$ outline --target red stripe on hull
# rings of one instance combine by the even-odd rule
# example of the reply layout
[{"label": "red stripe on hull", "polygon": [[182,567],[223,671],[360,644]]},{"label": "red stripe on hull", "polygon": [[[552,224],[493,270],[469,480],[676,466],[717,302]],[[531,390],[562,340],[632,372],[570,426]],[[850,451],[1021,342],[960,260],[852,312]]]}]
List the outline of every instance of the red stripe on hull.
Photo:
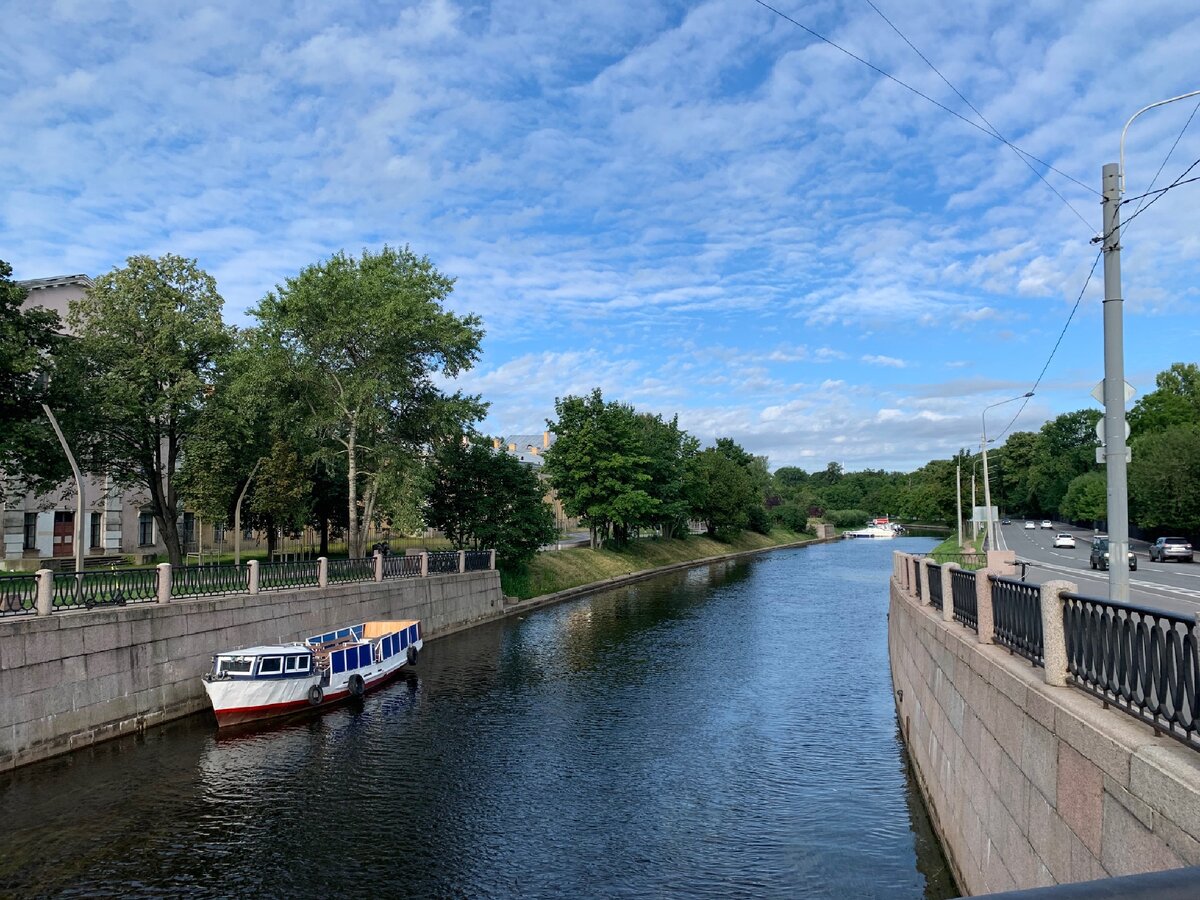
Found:
[{"label": "red stripe on hull", "polygon": [[[314,706],[306,700],[292,701],[284,703],[214,710],[219,727],[234,726],[312,709],[318,709],[335,704],[351,696],[347,689],[325,695],[324,701]],[[365,683],[364,694],[382,686],[401,672],[405,666],[402,665],[393,670]]]}]

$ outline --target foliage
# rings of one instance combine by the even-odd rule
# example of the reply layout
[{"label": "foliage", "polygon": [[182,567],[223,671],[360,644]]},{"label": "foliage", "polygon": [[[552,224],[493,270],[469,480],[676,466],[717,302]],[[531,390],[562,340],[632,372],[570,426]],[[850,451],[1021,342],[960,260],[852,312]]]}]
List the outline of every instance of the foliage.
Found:
[{"label": "foliage", "polygon": [[764,507],[759,504],[751,504],[747,510],[747,527],[754,532],[765,535],[770,533],[771,529],[771,518]]},{"label": "foliage", "polygon": [[704,523],[709,536],[726,536],[742,529],[749,523],[749,509],[758,503],[753,480],[739,454],[725,452],[729,448],[722,448],[719,441],[718,446],[706,449],[693,458],[689,466],[689,476],[693,501],[692,515]]},{"label": "foliage", "polygon": [[1137,522],[1144,527],[1193,534],[1200,532],[1200,424],[1189,423],[1171,426],[1160,432],[1143,436],[1137,443],[1128,475],[1132,509]]},{"label": "foliage", "polygon": [[1107,519],[1107,494],[1105,474],[1094,471],[1078,476],[1071,481],[1060,508],[1060,517],[1070,521],[1095,523]]},{"label": "foliage", "polygon": [[828,521],[840,528],[860,528],[873,517],[863,509],[847,509],[845,510],[827,510],[825,516]]}]

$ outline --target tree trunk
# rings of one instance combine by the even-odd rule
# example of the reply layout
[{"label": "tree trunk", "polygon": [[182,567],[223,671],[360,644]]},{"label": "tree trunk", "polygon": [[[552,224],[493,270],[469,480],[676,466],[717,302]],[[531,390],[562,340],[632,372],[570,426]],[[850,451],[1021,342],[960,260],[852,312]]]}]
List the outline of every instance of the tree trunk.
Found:
[{"label": "tree trunk", "polygon": [[349,558],[357,558],[363,556],[362,552],[357,504],[357,489],[356,426],[356,416],[352,416],[346,443],[348,458],[348,529],[347,554]]},{"label": "tree trunk", "polygon": [[320,545],[319,556],[328,558],[329,530],[329,519],[323,516],[320,522]]},{"label": "tree trunk", "polygon": [[268,562],[273,561],[278,547],[278,529],[273,519],[268,519],[267,528],[266,528],[268,539],[267,558]]}]

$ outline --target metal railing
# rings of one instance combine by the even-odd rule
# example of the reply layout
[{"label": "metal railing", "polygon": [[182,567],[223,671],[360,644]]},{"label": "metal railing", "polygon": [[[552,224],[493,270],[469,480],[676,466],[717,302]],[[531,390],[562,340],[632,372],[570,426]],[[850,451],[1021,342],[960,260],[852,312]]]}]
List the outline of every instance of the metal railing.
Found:
[{"label": "metal railing", "polygon": [[237,593],[246,593],[248,589],[248,567],[244,566],[209,566],[179,567],[172,570],[171,597],[214,596]]},{"label": "metal railing", "polygon": [[116,569],[55,574],[52,596],[53,609],[60,610],[114,606],[123,606],[129,603],[157,601],[158,575],[157,569]]},{"label": "metal railing", "polygon": [[994,642],[1031,661],[1036,666],[1044,667],[1044,650],[1040,595],[1040,587],[1012,579],[990,575],[991,582],[994,628]]},{"label": "metal railing", "polygon": [[491,550],[469,550],[465,552],[465,572],[484,571],[490,569],[491,563]]},{"label": "metal railing", "polygon": [[1200,749],[1200,638],[1195,617],[1137,605],[1063,592],[1063,616],[1068,672],[1073,684],[1109,704],[1194,748]]},{"label": "metal railing", "polygon": [[36,614],[36,607],[38,588],[37,576],[33,574],[0,575],[0,617],[30,614]]},{"label": "metal railing", "polygon": [[951,575],[951,582],[953,613],[954,620],[978,632],[978,622],[976,580],[975,572],[963,569],[953,569]]},{"label": "metal railing", "polygon": [[914,582],[915,594],[918,599],[922,599],[922,592],[921,573],[923,566],[918,562],[913,566],[914,572]]},{"label": "metal railing", "polygon": [[964,569],[975,570],[985,567],[987,563],[987,556],[985,552],[971,553],[951,553],[940,552],[931,554],[931,559],[940,564],[954,562]]},{"label": "metal railing", "polygon": [[434,552],[428,554],[428,574],[451,574],[458,573],[459,555],[457,551],[448,551],[444,552]]},{"label": "metal railing", "polygon": [[941,610],[943,606],[941,570],[941,566],[932,563],[927,566],[928,572],[928,592],[930,605],[937,609]]},{"label": "metal railing", "polygon": [[260,563],[258,589],[262,591],[314,586],[319,583],[318,562],[313,559],[264,563]]},{"label": "metal railing", "polygon": [[383,572],[384,578],[404,578],[419,577],[421,573],[421,556],[406,556],[393,556],[385,557],[383,563]]},{"label": "metal railing", "polygon": [[[370,557],[363,558],[337,559],[328,560],[327,574],[329,583],[341,583],[359,581],[372,581],[375,576],[374,559]],[[385,574],[387,562],[390,557],[384,558]]]}]

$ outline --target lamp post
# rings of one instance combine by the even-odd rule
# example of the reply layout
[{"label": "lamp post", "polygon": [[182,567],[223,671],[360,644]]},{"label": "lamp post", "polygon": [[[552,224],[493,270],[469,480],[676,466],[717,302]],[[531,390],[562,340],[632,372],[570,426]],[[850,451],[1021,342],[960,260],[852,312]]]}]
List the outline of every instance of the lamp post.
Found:
[{"label": "lamp post", "polygon": [[995,539],[995,523],[992,516],[987,450],[988,439],[986,435],[986,412],[992,408],[1012,402],[1034,396],[1034,391],[1029,391],[1024,394],[991,404],[985,407],[981,414],[981,443],[984,479],[984,486],[985,512],[987,524],[987,538],[990,549],[997,549]]}]

